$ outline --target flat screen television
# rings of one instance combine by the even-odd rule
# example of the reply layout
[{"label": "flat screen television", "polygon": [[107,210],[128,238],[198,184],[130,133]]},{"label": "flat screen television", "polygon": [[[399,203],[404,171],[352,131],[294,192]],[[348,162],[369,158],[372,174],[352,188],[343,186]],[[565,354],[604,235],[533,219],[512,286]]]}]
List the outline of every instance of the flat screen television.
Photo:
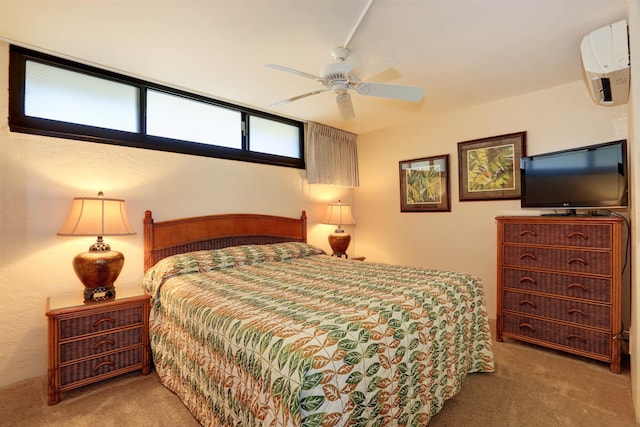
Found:
[{"label": "flat screen television", "polygon": [[577,209],[621,208],[628,206],[628,185],[626,140],[620,140],[600,144],[530,156],[522,157],[520,165],[521,181],[521,207],[526,208],[555,209],[566,209],[566,215],[574,215]]}]

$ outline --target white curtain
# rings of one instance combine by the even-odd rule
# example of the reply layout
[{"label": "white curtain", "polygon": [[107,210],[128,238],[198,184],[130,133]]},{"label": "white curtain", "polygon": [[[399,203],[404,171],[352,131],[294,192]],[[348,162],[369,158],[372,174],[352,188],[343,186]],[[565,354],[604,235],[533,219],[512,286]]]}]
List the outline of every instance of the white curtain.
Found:
[{"label": "white curtain", "polygon": [[307,178],[309,184],[330,184],[351,187],[358,187],[359,183],[356,140],[358,135],[309,121],[305,127],[305,155]]}]

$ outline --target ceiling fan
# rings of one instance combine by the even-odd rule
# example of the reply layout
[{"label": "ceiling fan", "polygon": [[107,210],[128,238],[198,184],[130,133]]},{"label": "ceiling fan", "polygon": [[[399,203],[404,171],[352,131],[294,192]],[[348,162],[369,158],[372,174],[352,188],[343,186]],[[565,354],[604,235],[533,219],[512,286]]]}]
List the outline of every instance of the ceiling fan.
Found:
[{"label": "ceiling fan", "polygon": [[314,80],[322,84],[323,88],[282,100],[269,106],[276,106],[281,105],[314,95],[330,91],[336,95],[336,101],[341,120],[353,119],[355,115],[353,105],[349,91],[354,91],[363,96],[372,96],[416,102],[420,101],[424,95],[425,89],[420,87],[394,85],[368,82],[366,78],[391,67],[396,60],[390,55],[385,55],[375,60],[364,62],[356,66],[345,61],[349,55],[348,45],[372,5],[374,0],[369,1],[343,46],[332,49],[331,54],[337,62],[329,64],[321,69],[320,75],[312,74],[275,64],[265,64],[268,67]]}]

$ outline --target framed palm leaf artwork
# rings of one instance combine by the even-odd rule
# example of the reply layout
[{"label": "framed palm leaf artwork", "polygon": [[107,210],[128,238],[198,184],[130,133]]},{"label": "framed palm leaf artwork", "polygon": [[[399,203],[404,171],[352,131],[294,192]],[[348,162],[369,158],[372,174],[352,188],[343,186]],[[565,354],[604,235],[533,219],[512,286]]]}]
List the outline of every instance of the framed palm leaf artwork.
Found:
[{"label": "framed palm leaf artwork", "polygon": [[510,199],[520,199],[520,158],[525,155],[526,139],[526,131],[458,143],[459,177],[459,201]]},{"label": "framed palm leaf artwork", "polygon": [[431,157],[401,161],[399,163],[400,188],[401,212],[450,212],[449,167],[449,154]]}]

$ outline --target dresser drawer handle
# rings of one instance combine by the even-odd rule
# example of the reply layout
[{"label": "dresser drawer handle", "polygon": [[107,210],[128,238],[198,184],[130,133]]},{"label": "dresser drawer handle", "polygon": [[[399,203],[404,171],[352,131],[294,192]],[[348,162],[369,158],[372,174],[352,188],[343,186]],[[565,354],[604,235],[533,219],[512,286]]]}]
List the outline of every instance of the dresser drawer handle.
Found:
[{"label": "dresser drawer handle", "polygon": [[110,361],[104,361],[97,365],[94,369],[94,373],[97,373],[99,369],[105,366],[109,366],[114,367],[115,365],[115,363]]},{"label": "dresser drawer handle", "polygon": [[535,231],[527,229],[526,229],[522,231],[521,230],[520,236],[522,237],[528,235],[530,235],[534,237],[537,237],[537,233]]},{"label": "dresser drawer handle", "polygon": [[568,285],[567,284],[567,289],[578,288],[582,289],[583,291],[588,292],[588,288],[584,285],[580,283],[572,283]]},{"label": "dresser drawer handle", "polygon": [[109,317],[105,317],[96,321],[93,326],[94,326],[94,328],[99,326],[100,325],[105,322],[109,322],[113,324],[115,324],[116,323],[114,319]]},{"label": "dresser drawer handle", "polygon": [[521,300],[519,304],[520,306],[527,305],[528,305],[533,308],[537,308],[536,304],[533,302],[529,300]]},{"label": "dresser drawer handle", "polygon": [[528,323],[523,323],[519,324],[519,326],[520,329],[526,329],[524,328],[531,330],[532,332],[536,332],[536,330],[534,326]]},{"label": "dresser drawer handle", "polygon": [[585,266],[588,265],[588,262],[585,260],[581,258],[571,258],[570,260],[569,258],[568,264],[579,263],[585,265]]},{"label": "dresser drawer handle", "polygon": [[579,314],[584,317],[588,317],[588,315],[584,312],[583,311],[578,309],[573,308],[568,311],[569,314]]},{"label": "dresser drawer handle", "polygon": [[527,276],[522,276],[520,280],[520,283],[526,282],[530,282],[531,284],[535,285],[536,283],[535,279],[532,278]]},{"label": "dresser drawer handle", "polygon": [[521,260],[527,258],[529,258],[533,260],[537,260],[536,256],[534,254],[528,253],[523,253],[525,254],[521,254],[520,257]]},{"label": "dresser drawer handle", "polygon": [[587,341],[585,338],[579,335],[575,334],[571,334],[567,336],[568,341],[569,340],[576,339],[582,342],[582,343],[586,343]]},{"label": "dresser drawer handle", "polygon": [[572,238],[577,237],[575,236],[581,237],[585,240],[588,240],[588,236],[581,232],[575,231],[570,233],[569,232],[568,238]]},{"label": "dresser drawer handle", "polygon": [[112,340],[102,340],[94,345],[92,349],[97,350],[100,346],[105,345],[109,345],[113,346],[114,345],[114,341]]}]

